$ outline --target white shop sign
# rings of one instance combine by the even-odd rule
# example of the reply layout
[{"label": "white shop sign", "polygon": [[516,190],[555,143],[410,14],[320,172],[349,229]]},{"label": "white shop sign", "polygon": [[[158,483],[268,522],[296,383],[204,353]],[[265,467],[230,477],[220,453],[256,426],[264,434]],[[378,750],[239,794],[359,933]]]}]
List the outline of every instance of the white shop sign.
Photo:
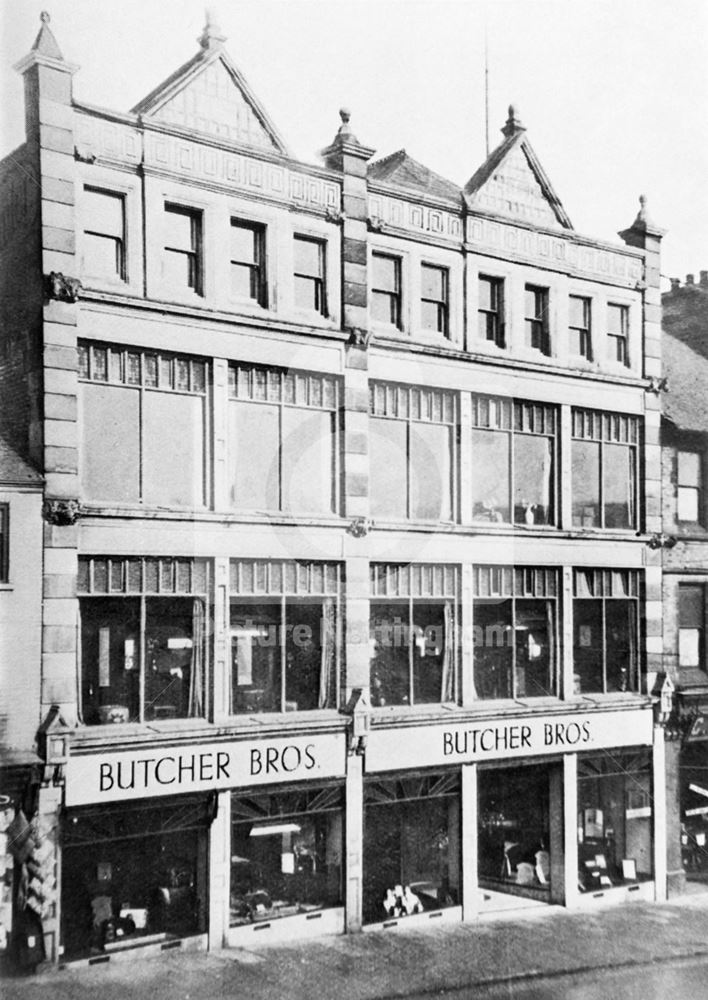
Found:
[{"label": "white shop sign", "polygon": [[346,774],[346,744],[344,734],[321,734],[309,736],[200,744],[70,757],[66,767],[66,805],[71,806],[241,787],[307,779],[341,777]]},{"label": "white shop sign", "polygon": [[626,711],[582,713],[489,720],[455,725],[418,726],[394,729],[373,728],[369,734],[366,753],[366,769],[369,773],[410,768],[517,758],[652,744],[653,718],[651,710],[634,709]]}]

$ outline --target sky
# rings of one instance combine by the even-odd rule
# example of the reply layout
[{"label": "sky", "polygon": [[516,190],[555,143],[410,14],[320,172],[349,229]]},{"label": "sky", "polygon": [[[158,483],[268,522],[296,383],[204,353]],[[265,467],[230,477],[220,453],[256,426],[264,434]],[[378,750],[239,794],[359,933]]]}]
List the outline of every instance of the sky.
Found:
[{"label": "sky", "polygon": [[[516,104],[530,141],[577,231],[609,241],[634,221],[641,193],[656,224],[666,229],[661,270],[667,279],[708,269],[708,128],[708,2],[702,0],[218,0],[209,4],[227,39],[227,48],[297,158],[320,163],[316,152],[329,144],[339,125],[338,108],[349,107],[353,132],[380,157],[402,148],[432,169],[462,186],[485,158],[485,34],[488,41],[490,148],[499,142],[509,103]],[[125,112],[194,53],[205,19],[205,4],[197,0],[0,0],[0,156],[9,152],[23,141],[23,100],[21,79],[11,67],[32,48],[42,8],[50,12],[52,29],[66,59],[81,66],[74,79],[74,96],[85,102]]]}]

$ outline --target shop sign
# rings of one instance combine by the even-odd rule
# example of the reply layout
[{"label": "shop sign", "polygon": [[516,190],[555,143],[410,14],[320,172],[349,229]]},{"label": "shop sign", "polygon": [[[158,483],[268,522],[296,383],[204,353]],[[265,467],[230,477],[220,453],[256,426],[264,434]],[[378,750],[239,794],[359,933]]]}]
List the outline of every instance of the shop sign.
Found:
[{"label": "shop sign", "polygon": [[320,734],[308,736],[143,749],[134,751],[71,756],[66,766],[66,806],[208,791],[303,780],[345,776],[346,769],[346,747],[344,734]]},{"label": "shop sign", "polygon": [[461,725],[440,725],[393,729],[373,728],[369,734],[366,755],[366,771],[373,772],[461,763],[510,759],[640,745],[652,745],[653,719],[651,710],[634,709],[625,711],[582,713],[489,720]]}]

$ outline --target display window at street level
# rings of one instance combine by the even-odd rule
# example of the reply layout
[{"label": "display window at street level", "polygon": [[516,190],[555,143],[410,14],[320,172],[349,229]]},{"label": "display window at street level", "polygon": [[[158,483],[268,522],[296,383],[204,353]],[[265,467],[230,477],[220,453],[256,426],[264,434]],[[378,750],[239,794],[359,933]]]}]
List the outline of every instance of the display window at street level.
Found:
[{"label": "display window at street level", "polygon": [[371,704],[375,707],[454,702],[458,699],[456,621],[458,609],[458,572],[455,566],[435,564],[371,564],[370,640],[371,644],[370,678]]},{"label": "display window at street level", "polygon": [[368,924],[429,912],[437,912],[461,903],[460,790],[459,772],[440,772],[393,778],[369,779],[364,786],[364,865],[363,920]]},{"label": "display window at street level", "polygon": [[578,809],[577,826],[578,848],[578,886],[581,892],[599,891],[650,880],[653,876],[651,752],[647,747],[631,751],[606,751],[599,755],[578,756]]},{"label": "display window at street level", "polygon": [[528,765],[519,767],[480,769],[478,781],[478,876],[481,885],[487,888],[543,899],[550,898],[551,868],[549,804],[550,800],[550,771],[547,765]]},{"label": "display window at street level", "polygon": [[295,792],[291,791],[269,794],[233,793],[231,803],[231,852],[230,925],[234,927],[302,914],[311,915],[319,911],[343,905],[344,787],[328,785]]},{"label": "display window at street level", "polygon": [[165,720],[205,716],[207,707],[209,564],[207,560],[139,557],[133,558],[88,558],[79,559],[81,714],[86,725]]},{"label": "display window at street level", "polygon": [[205,932],[208,908],[208,830],[213,810],[209,797],[184,796],[167,803],[152,800],[90,807],[69,812],[62,823],[61,908],[64,958],[72,959]]},{"label": "display window at street level", "polygon": [[341,567],[336,563],[254,560],[232,560],[231,565],[231,710],[234,714],[272,712],[307,711],[336,707],[339,703],[341,643],[340,618],[342,583]]}]

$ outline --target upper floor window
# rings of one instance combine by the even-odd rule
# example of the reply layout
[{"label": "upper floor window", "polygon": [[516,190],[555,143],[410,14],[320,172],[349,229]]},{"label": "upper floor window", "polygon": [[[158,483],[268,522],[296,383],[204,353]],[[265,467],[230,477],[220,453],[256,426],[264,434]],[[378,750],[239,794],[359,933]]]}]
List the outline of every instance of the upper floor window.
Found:
[{"label": "upper floor window", "polygon": [[556,471],[557,409],[550,405],[493,397],[475,396],[472,402],[472,520],[533,525],[554,524],[556,503]]},{"label": "upper floor window", "polygon": [[405,705],[452,702],[457,700],[457,683],[455,627],[459,586],[457,567],[440,564],[374,564],[371,568],[370,638],[371,642],[370,685],[372,706]]},{"label": "upper floor window", "polygon": [[231,697],[231,711],[235,714],[300,711],[338,707],[340,699],[342,584],[341,565],[331,562],[304,562],[268,560],[232,560],[230,567]]},{"label": "upper floor window", "polygon": [[84,190],[83,207],[85,221],[83,237],[84,249],[84,269],[87,275],[101,278],[125,280],[126,274],[125,245],[125,199],[123,195],[86,186]]},{"label": "upper floor window", "polygon": [[555,695],[557,687],[558,611],[558,569],[483,565],[474,567],[473,582],[473,622],[474,680],[477,697],[481,699],[504,699]]},{"label": "upper floor window", "polygon": [[696,669],[705,670],[705,637],[706,615],[705,584],[678,584],[678,613],[679,617],[678,646],[678,659],[679,667],[685,670]]},{"label": "upper floor window", "polygon": [[569,349],[571,354],[592,361],[591,322],[591,301],[588,297],[570,296],[569,301]]},{"label": "upper floor window", "polygon": [[83,717],[87,724],[153,721],[206,716],[208,645],[206,637],[210,634],[207,618],[210,601],[210,563],[205,559],[139,557],[83,558],[79,560],[78,588],[80,599],[81,665],[81,689]]},{"label": "upper floor window", "polygon": [[637,527],[637,510],[639,423],[636,417],[582,409],[573,409],[571,458],[572,472],[572,518],[574,526],[628,529]]},{"label": "upper floor window", "polygon": [[330,515],[339,509],[339,405],[340,383],[334,376],[234,363],[229,368],[229,413],[228,466],[230,501],[235,508],[264,511],[288,511]]},{"label": "upper floor window", "polygon": [[9,504],[5,503],[0,503],[0,583],[7,583],[9,579]]},{"label": "upper floor window", "polygon": [[608,324],[609,358],[626,366],[629,366],[628,338],[629,322],[629,307],[625,305],[613,304],[608,304]]},{"label": "upper floor window", "polygon": [[294,235],[294,299],[297,308],[313,311],[325,316],[327,316],[325,274],[325,245],[323,241],[300,235]]},{"label": "upper floor window", "polygon": [[578,569],[574,571],[574,595],[573,608],[574,630],[574,679],[575,693],[607,693],[639,690],[639,657],[638,646],[640,605],[638,575],[635,570],[608,570]]},{"label": "upper floor window", "polygon": [[165,241],[163,263],[163,277],[174,291],[190,290],[200,295],[202,294],[202,212],[172,204],[165,204]]},{"label": "upper floor window", "polygon": [[701,453],[679,450],[677,457],[677,521],[698,523],[703,520],[703,465]]},{"label": "upper floor window", "polygon": [[265,258],[265,226],[236,219],[231,219],[231,293],[234,298],[249,299],[262,306],[267,306],[267,296]]},{"label": "upper floor window", "polygon": [[390,383],[372,383],[370,387],[370,472],[371,509],[374,516],[393,519],[450,520],[454,517],[456,484],[457,415],[456,394],[442,390],[403,386]]},{"label": "upper floor window", "polygon": [[402,312],[401,305],[401,263],[400,258],[380,253],[372,253],[372,285],[371,296],[372,316],[375,321],[392,325],[400,329]]},{"label": "upper floor window", "polygon": [[548,313],[549,293],[547,288],[530,285],[525,285],[525,319],[526,345],[541,352],[545,355],[550,355],[549,318]]},{"label": "upper floor window", "polygon": [[421,264],[421,320],[423,329],[448,336],[449,331],[449,273],[447,268],[428,264]]},{"label": "upper floor window", "polygon": [[81,479],[83,494],[88,500],[198,507],[205,506],[207,493],[206,458],[208,367],[204,360],[169,354],[97,344],[80,343],[78,349],[78,372],[80,381]]},{"label": "upper floor window", "polygon": [[504,284],[503,279],[481,275],[479,281],[478,327],[480,338],[495,344],[502,349],[505,345],[503,306],[503,294]]}]

